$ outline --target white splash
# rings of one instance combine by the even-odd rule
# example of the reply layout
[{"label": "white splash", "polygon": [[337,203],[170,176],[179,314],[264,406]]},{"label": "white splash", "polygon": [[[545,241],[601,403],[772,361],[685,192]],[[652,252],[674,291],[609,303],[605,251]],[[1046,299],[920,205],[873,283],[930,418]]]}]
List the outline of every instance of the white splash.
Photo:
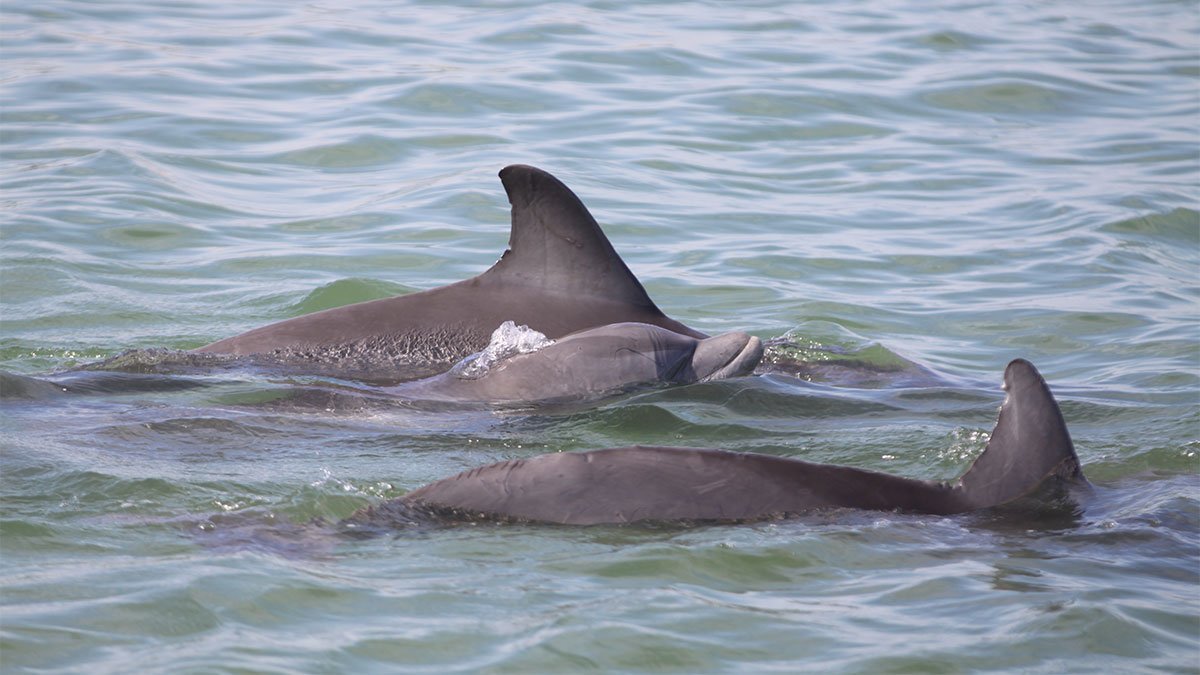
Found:
[{"label": "white splash", "polygon": [[483,376],[496,364],[515,355],[535,352],[555,342],[543,334],[524,325],[518,326],[510,320],[504,322],[493,332],[489,344],[481,352],[467,357],[454,366],[451,372],[454,376],[463,379],[476,379]]}]

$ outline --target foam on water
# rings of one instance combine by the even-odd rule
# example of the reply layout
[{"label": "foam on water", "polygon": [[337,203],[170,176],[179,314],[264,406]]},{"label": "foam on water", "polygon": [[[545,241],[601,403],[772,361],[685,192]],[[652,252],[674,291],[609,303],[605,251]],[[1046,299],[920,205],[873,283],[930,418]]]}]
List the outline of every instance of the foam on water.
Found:
[{"label": "foam on water", "polygon": [[477,379],[483,376],[498,363],[513,356],[535,352],[555,342],[543,334],[524,325],[518,326],[511,320],[504,322],[493,332],[488,345],[481,351],[464,359],[454,366],[452,373],[457,377],[463,379]]}]

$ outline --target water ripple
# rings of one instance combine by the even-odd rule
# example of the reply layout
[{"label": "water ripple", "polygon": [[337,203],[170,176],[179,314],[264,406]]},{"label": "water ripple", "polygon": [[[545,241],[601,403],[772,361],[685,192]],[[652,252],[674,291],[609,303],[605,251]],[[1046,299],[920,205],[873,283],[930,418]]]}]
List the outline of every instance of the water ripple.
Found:
[{"label": "water ripple", "polygon": [[[742,330],[916,365],[900,379],[809,382],[780,375],[637,395],[595,409],[456,418],[369,407],[327,411],[255,404],[301,382],[256,377],[197,389],[5,403],[0,420],[5,664],[17,669],[164,670],[830,670],[1194,669],[1196,616],[1197,304],[1200,300],[1200,181],[1196,164],[1200,17],[1182,3],[851,2],[827,7],[767,0],[725,5],[501,2],[93,3],[63,0],[1,7],[0,310],[0,370],[43,375],[140,347],[190,348],[283,317],[466,279],[492,265],[507,244],[508,206],[495,171],[514,161],[545,166],[577,190],[653,297],[669,314],[706,331]],[[659,529],[466,528],[363,540],[340,539],[321,524],[444,475],[499,459],[636,442],[730,447],[932,478],[955,477],[981,449],[1000,400],[1000,370],[1014,356],[1033,359],[1052,382],[1098,496],[1078,513],[1036,522],[1010,516],[951,519],[837,513],[739,528]]]}]

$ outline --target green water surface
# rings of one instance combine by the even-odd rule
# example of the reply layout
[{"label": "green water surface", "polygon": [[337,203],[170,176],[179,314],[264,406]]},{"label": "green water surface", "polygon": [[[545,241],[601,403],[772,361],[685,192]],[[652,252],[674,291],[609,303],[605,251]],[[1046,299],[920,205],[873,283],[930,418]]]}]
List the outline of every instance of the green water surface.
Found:
[{"label": "green water surface", "polygon": [[[509,207],[495,173],[516,161],[547,168],[578,192],[655,301],[671,316],[708,333],[737,330],[790,341],[793,356],[918,365],[929,379],[761,376],[639,393],[585,408],[505,414],[279,405],[299,380],[245,372],[194,375],[202,385],[0,402],[0,670],[11,672],[1193,672],[1200,670],[1200,19],[1195,3],[633,2],[91,3],[68,1],[0,4],[0,370],[41,377],[137,348],[187,349],[306,312],[448,284],[484,271],[506,247]],[[927,478],[955,478],[984,447],[1001,400],[1000,373],[1017,356],[1036,363],[1059,398],[1094,494],[1073,507],[948,517],[842,511],[745,526],[584,528],[474,525],[351,540],[319,526],[447,475],[497,460],[634,443],[686,445],[768,453]]]}]

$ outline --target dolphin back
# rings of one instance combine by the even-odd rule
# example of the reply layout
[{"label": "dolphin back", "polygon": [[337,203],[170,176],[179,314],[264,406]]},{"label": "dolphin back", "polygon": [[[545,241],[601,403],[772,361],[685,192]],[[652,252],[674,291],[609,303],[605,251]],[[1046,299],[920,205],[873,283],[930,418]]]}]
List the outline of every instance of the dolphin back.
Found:
[{"label": "dolphin back", "polygon": [[617,253],[581,200],[557,178],[535,167],[512,164],[499,173],[512,207],[509,247],[490,269],[470,279],[420,292],[329,309],[271,324],[201,347],[198,352],[240,355],[269,354],[278,358],[319,363],[361,362],[359,369],[381,373],[391,362],[448,364],[483,348],[491,332],[505,320],[526,325],[554,339],[585,329],[620,322],[646,322],[698,339],[706,336],[664,315]]},{"label": "dolphin back", "polygon": [[944,484],[900,477],[848,467],[817,464],[782,457],[708,449],[646,446],[633,446],[576,453],[561,453],[505,462],[474,469],[420,488],[402,498],[406,503],[435,508],[455,519],[497,518],[576,525],[628,523],[642,521],[745,521],[789,516],[820,508],[846,507],[881,510],[897,509],[938,513],[957,511],[953,490]]},{"label": "dolphin back", "polygon": [[406,504],[432,508],[456,519],[497,518],[579,525],[647,521],[743,521],[791,515],[818,508],[847,508],[952,514],[1000,505],[1031,493],[1050,478],[1086,484],[1061,412],[1039,372],[1025,360],[1010,362],[1004,378],[1007,395],[986,449],[956,484],[913,479],[849,467],[811,463],[784,457],[706,449],[638,446],[546,455],[485,466],[424,486],[400,499]]}]

